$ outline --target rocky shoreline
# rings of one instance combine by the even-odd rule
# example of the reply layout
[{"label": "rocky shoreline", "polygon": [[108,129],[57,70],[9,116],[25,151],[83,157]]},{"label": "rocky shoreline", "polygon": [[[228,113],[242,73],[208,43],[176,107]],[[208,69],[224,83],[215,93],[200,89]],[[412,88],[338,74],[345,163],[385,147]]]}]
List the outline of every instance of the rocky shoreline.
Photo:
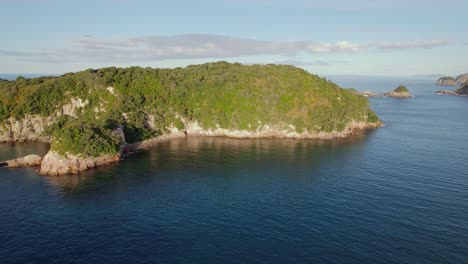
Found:
[{"label": "rocky shoreline", "polygon": [[447,90],[442,90],[434,92],[434,94],[445,95],[461,96],[468,96],[468,95],[464,94],[459,94],[453,91]]},{"label": "rocky shoreline", "polygon": [[18,168],[19,167],[31,167],[40,166],[42,161],[42,157],[38,155],[34,154],[33,154],[18,158],[12,160],[0,161],[0,167]]},{"label": "rocky shoreline", "polygon": [[[333,131],[329,133],[310,133],[306,132],[296,133],[293,127],[287,130],[281,129],[266,125],[256,131],[238,130],[231,130],[220,128],[206,130],[200,127],[196,121],[187,125],[187,129],[182,131],[175,128],[172,128],[170,133],[139,142],[122,145],[118,154],[106,155],[95,157],[82,157],[75,155],[67,154],[64,156],[51,149],[43,158],[35,154],[34,163],[28,162],[20,162],[12,163],[12,161],[0,162],[0,164],[6,164],[11,167],[40,166],[39,173],[46,175],[60,175],[75,174],[106,164],[117,162],[136,152],[148,149],[161,142],[167,141],[176,138],[181,138],[189,136],[220,136],[236,138],[282,138],[305,139],[327,140],[347,137],[366,129],[378,128],[384,124],[381,122],[374,123],[364,122],[351,122],[342,132]],[[26,160],[30,160],[29,156],[16,159],[16,161]],[[17,164],[17,166],[12,166],[9,164]]]}]

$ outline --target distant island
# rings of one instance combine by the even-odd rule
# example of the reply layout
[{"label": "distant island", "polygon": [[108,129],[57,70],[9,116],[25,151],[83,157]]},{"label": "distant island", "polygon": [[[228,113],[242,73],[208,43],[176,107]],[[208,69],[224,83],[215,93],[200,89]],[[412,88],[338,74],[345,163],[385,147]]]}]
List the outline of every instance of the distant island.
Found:
[{"label": "distant island", "polygon": [[468,96],[468,81],[466,81],[463,85],[453,91],[447,90],[443,90],[437,91],[434,93],[439,94],[449,95],[462,96]]},{"label": "distant island", "polygon": [[463,84],[468,81],[468,73],[464,73],[466,74],[461,74],[454,78],[450,76],[442,77],[438,79],[436,83],[437,85],[450,86],[456,86],[462,84]]},{"label": "distant island", "polygon": [[[382,124],[377,116],[370,108],[367,99],[350,91],[342,89],[333,83],[296,67],[283,65],[244,65],[237,63],[217,62],[172,69],[159,69],[138,67],[90,69],[75,73],[68,73],[58,77],[43,77],[30,79],[19,77],[14,81],[0,80],[0,142],[39,141],[51,143],[51,148],[40,163],[40,173],[57,175],[80,172],[99,165],[117,161],[135,151],[147,148],[163,140],[194,135],[207,136],[224,136],[242,138],[274,137],[293,138],[328,139],[348,136],[361,129],[378,127]],[[29,164],[29,161],[16,160],[6,164]]]},{"label": "distant island", "polygon": [[409,98],[413,97],[406,86],[400,85],[392,91],[385,93],[384,95],[389,97],[402,98]]}]

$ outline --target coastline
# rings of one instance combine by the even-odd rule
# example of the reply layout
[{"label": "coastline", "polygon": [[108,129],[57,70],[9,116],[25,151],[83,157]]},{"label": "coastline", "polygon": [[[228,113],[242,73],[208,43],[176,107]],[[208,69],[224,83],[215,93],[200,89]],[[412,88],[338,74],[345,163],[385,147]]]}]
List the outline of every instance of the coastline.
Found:
[{"label": "coastline", "polygon": [[[179,130],[176,128],[171,128],[170,133],[138,142],[122,145],[119,152],[115,154],[108,154],[96,157],[81,157],[77,155],[67,154],[63,156],[51,149],[42,159],[40,164],[39,173],[45,175],[61,175],[76,174],[99,166],[116,162],[122,160],[136,152],[143,151],[148,149],[162,142],[177,138],[202,136],[213,137],[226,137],[243,139],[268,138],[285,138],[303,140],[301,139],[320,140],[328,140],[349,137],[367,129],[374,129],[383,126],[381,120],[375,123],[365,122],[353,122],[348,124],[343,131],[339,132],[336,131],[315,133],[310,133],[306,132],[298,133],[292,128],[286,130],[266,125],[261,128],[254,131],[242,130],[232,130],[220,128],[212,129],[204,129],[199,126],[197,122],[187,124],[186,130]],[[35,141],[50,143],[50,140],[44,140],[36,139]],[[16,142],[14,141],[4,141],[0,140],[0,142]]]}]

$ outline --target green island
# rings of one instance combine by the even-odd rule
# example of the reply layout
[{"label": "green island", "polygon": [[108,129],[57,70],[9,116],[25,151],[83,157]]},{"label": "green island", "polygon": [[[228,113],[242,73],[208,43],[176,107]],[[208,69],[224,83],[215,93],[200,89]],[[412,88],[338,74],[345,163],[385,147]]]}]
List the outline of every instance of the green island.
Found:
[{"label": "green island", "polygon": [[[336,136],[343,132],[347,135],[355,128],[376,127],[380,125],[379,119],[369,106],[368,99],[349,90],[342,89],[331,81],[309,73],[302,69],[284,65],[243,65],[238,63],[217,62],[171,69],[143,68],[139,67],[90,69],[75,73],[68,73],[58,77],[44,77],[29,79],[19,77],[14,81],[0,80],[0,141],[39,140],[51,142],[51,150],[62,156],[95,157],[118,154],[124,145],[143,141],[180,131],[186,134],[197,128],[198,134],[217,135],[224,134],[218,131],[236,131],[243,137],[252,133],[253,137],[265,136],[319,138],[330,134]],[[30,120],[21,124],[21,131],[14,127],[21,120]],[[14,133],[24,133],[18,138]]]},{"label": "green island", "polygon": [[413,97],[406,86],[402,85],[399,85],[398,87],[391,91],[384,94],[385,96],[399,98],[409,98]]}]

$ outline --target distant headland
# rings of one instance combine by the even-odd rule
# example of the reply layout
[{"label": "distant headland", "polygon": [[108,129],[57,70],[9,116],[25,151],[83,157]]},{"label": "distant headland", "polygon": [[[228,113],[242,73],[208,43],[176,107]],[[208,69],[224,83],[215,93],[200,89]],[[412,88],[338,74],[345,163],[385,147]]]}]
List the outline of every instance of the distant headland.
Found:
[{"label": "distant headland", "polygon": [[460,85],[460,87],[452,91],[450,90],[443,90],[437,91],[434,93],[439,94],[451,95],[460,96],[467,96],[468,94],[468,73],[464,73],[466,74],[461,74],[459,75],[455,78],[449,76],[440,78],[440,79],[435,83],[439,85],[450,86],[455,86]]},{"label": "distant headland", "polygon": [[466,74],[461,74],[456,77],[456,78],[449,76],[442,77],[438,79],[436,83],[437,85],[450,86],[456,86],[462,84],[463,84],[468,81],[468,73],[464,73]]}]

